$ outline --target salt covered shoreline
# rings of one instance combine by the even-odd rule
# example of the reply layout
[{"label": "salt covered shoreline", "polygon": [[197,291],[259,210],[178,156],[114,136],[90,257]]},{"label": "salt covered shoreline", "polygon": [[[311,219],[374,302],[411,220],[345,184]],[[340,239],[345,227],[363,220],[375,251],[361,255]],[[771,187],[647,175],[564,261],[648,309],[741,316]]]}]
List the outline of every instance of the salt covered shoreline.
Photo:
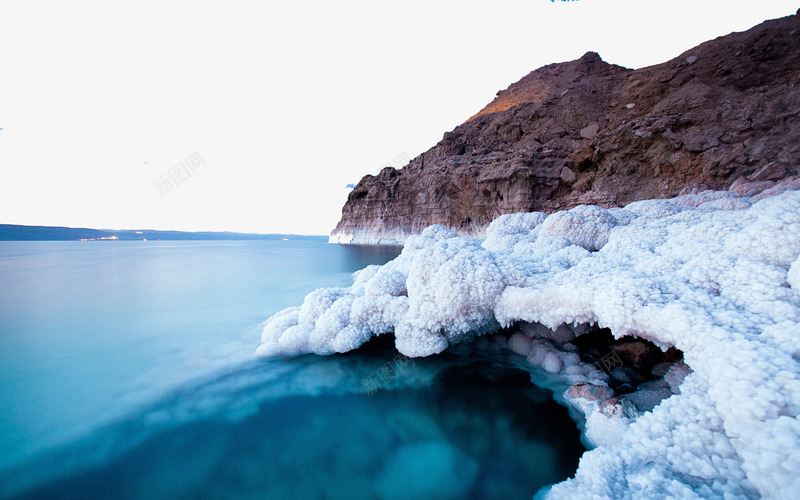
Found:
[{"label": "salt covered shoreline", "polygon": [[585,391],[572,389],[563,394],[567,402],[586,415],[585,439],[596,448],[584,454],[575,477],[541,493],[549,498],[738,497],[795,498],[800,492],[800,342],[800,191],[789,183],[758,194],[708,191],[665,200],[645,200],[609,210],[587,205],[548,215],[539,213],[504,215],[488,226],[486,240],[468,239],[437,225],[409,238],[400,257],[383,266],[371,266],[357,273],[351,288],[319,289],[307,296],[302,306],[283,310],[266,323],[258,356],[284,356],[304,353],[329,354],[354,350],[377,334],[393,333],[398,351],[412,357],[432,355],[511,325],[520,330],[507,342],[510,349],[575,387],[605,387],[609,378],[571,353],[571,341],[589,325],[610,329],[615,337],[631,336],[646,339],[664,349],[673,346],[684,353],[684,363],[675,364],[667,374],[668,397],[651,410],[600,411],[603,398],[586,397]]}]

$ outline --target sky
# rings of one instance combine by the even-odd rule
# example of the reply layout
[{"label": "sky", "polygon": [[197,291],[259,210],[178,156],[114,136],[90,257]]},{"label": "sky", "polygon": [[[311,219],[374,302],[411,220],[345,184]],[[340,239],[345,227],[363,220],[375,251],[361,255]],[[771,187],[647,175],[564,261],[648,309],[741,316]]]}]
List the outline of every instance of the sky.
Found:
[{"label": "sky", "polygon": [[0,223],[120,229],[160,229],[308,234],[329,234],[338,220],[350,186],[387,165],[399,167],[435,144],[494,98],[495,93],[545,64],[576,59],[588,51],[598,52],[604,61],[636,69],[666,61],[707,40],[797,12],[798,1],[646,0],[403,1],[175,1],[97,2],[32,1],[0,2]]}]

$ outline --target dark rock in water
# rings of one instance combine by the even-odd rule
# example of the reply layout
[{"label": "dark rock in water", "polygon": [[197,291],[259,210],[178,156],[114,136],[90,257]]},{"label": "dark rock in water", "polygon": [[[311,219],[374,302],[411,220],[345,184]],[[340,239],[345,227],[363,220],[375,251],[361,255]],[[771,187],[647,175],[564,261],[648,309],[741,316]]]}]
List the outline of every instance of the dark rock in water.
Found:
[{"label": "dark rock in water", "polygon": [[568,397],[573,398],[580,398],[592,401],[600,401],[614,397],[614,391],[608,387],[582,382],[571,385],[567,393]]},{"label": "dark rock in water", "polygon": [[612,417],[635,417],[637,413],[637,410],[633,404],[628,400],[624,398],[610,398],[600,403],[598,410],[607,416]]},{"label": "dark rock in water", "polygon": [[650,372],[650,376],[655,379],[664,377],[669,370],[673,364],[672,362],[663,362],[657,364],[652,367]]},{"label": "dark rock in water", "polygon": [[[608,375],[608,394],[602,393],[589,384],[575,384],[568,391],[568,397],[580,397],[591,400],[604,400],[616,395],[624,395],[623,399],[642,411],[650,410],[671,393],[667,385],[666,388],[646,385],[652,381],[664,384],[662,378],[673,365],[683,357],[682,352],[672,347],[664,351],[645,339],[626,337],[616,340],[608,329],[597,329],[576,337],[573,342],[582,361],[593,365]],[[631,395],[637,393],[648,386],[650,392],[639,395],[631,399]]]},{"label": "dark rock in water", "polygon": [[664,353],[656,346],[648,341],[630,338],[622,339],[610,348],[622,361],[624,365],[641,371],[647,369],[648,373],[650,367],[663,357]]},{"label": "dark rock in water", "polygon": [[331,241],[357,243],[398,242],[432,224],[440,224],[466,235],[480,234],[488,223],[501,214],[534,211],[551,212],[589,203],[611,208],[642,199],[673,197],[684,190],[727,189],[737,182],[737,193],[755,193],[775,185],[775,181],[800,175],[800,18],[793,16],[765,22],[745,32],[735,33],[706,42],[665,63],[634,70],[606,63],[593,51],[574,61],[549,65],[536,70],[504,90],[487,106],[401,170],[385,169],[377,176],[366,175],[351,192]]},{"label": "dark rock in water", "polygon": [[650,411],[664,400],[673,394],[667,382],[663,380],[657,380],[640,384],[636,391],[626,395],[623,397],[636,407],[639,411]]},{"label": "dark rock in water", "polygon": [[645,378],[637,371],[630,367],[618,366],[611,371],[610,378],[610,386],[618,393],[626,393],[634,391],[640,383],[644,382]]},{"label": "dark rock in water", "polygon": [[636,373],[636,377],[646,380],[660,377],[651,374],[653,367],[661,363],[671,363],[682,359],[682,353],[673,347],[664,352],[650,341],[641,338],[625,337],[616,340],[608,329],[597,329],[579,336],[572,342],[577,348],[582,361],[596,366],[600,369],[611,375],[616,368],[625,368],[627,373]]}]

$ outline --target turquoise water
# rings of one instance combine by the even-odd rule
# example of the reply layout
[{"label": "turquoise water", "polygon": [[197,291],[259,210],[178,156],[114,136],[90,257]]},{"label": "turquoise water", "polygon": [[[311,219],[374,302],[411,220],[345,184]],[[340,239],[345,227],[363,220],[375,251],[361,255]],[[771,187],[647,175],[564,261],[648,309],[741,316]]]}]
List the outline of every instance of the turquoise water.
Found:
[{"label": "turquoise water", "polygon": [[[478,364],[447,354],[420,361],[399,357],[381,337],[360,351],[343,356],[266,360],[253,359],[262,321],[284,307],[300,304],[305,294],[318,287],[348,285],[352,271],[391,260],[398,252],[392,248],[330,246],[323,239],[308,241],[0,242],[0,402],[0,496],[31,498],[419,498],[529,498],[540,486],[567,478],[574,470],[581,450],[575,426],[548,393],[533,386],[527,373],[498,365],[498,360],[484,359]],[[393,380],[377,379],[389,365],[395,372]]]}]

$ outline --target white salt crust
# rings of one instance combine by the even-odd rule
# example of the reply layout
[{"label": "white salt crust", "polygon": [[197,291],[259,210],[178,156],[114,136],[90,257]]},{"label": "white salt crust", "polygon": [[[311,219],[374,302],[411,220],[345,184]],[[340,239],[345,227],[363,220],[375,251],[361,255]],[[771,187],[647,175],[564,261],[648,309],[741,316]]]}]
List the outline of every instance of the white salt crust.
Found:
[{"label": "white salt crust", "polygon": [[[641,415],[614,417],[587,409],[585,436],[596,448],[583,455],[576,476],[541,493],[549,498],[755,497],[800,498],[800,245],[800,191],[789,190],[769,196],[741,197],[736,192],[707,192],[670,199],[639,201],[617,210],[583,206],[549,215],[539,213],[502,215],[488,227],[486,240],[465,239],[445,228],[435,225],[408,239],[401,255],[392,262],[357,272],[352,287],[316,290],[298,307],[283,310],[266,322],[258,355],[281,356],[306,353],[329,354],[353,350],[377,334],[394,333],[398,351],[409,356],[428,356],[501,327],[524,321],[523,335],[512,336],[507,347],[551,373],[566,374],[582,380],[592,379],[575,354],[555,347],[570,341],[576,332],[561,325],[593,324],[611,329],[616,337],[632,335],[681,350],[692,372],[673,381],[677,393]],[[551,334],[524,332],[543,324],[553,330]]]}]

